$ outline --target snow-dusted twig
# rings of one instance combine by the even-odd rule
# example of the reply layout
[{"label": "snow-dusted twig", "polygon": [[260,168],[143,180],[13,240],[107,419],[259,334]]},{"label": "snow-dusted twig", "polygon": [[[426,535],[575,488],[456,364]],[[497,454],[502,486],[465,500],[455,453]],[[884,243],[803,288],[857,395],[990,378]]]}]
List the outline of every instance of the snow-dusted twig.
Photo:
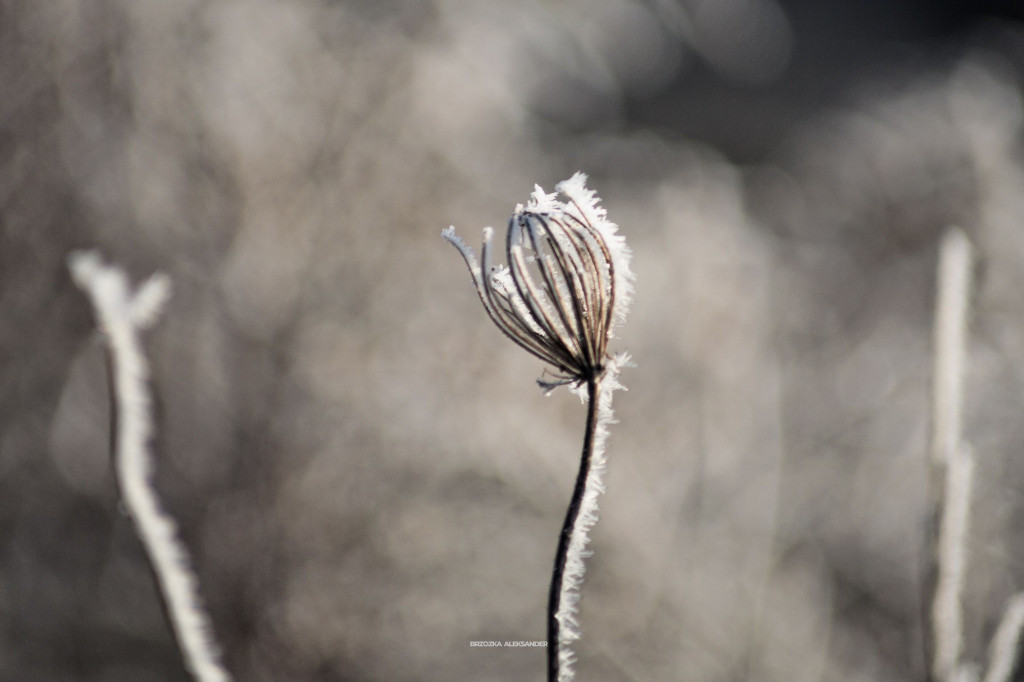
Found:
[{"label": "snow-dusted twig", "polygon": [[967,562],[967,544],[974,466],[973,453],[962,440],[963,381],[966,354],[972,259],[971,245],[961,230],[952,227],[941,242],[937,280],[938,291],[934,327],[934,352],[931,461],[934,485],[941,480],[942,489],[934,503],[938,525],[934,555],[936,579],[930,616],[932,629],[932,677],[939,682],[952,682],[958,673],[963,653],[963,619],[962,598]]},{"label": "snow-dusted twig", "polygon": [[969,446],[962,445],[959,451],[952,453],[945,465],[945,483],[937,546],[937,580],[932,610],[934,641],[933,674],[938,681],[952,681],[960,665],[963,654],[963,615],[962,596],[967,572],[969,525],[974,475],[974,458]]},{"label": "snow-dusted twig", "polygon": [[[967,353],[968,323],[973,257],[971,244],[961,230],[952,227],[943,239],[940,250],[938,274],[938,294],[935,314],[931,460],[933,486],[941,478],[942,488],[933,502],[938,523],[934,551],[936,581],[930,615],[932,644],[931,677],[938,682],[974,682],[979,679],[980,666],[964,660],[963,610],[962,599],[968,560],[968,543],[975,461],[972,450],[962,437],[963,382]],[[984,682],[1009,682],[1019,665],[1024,629],[1024,592],[1019,592],[1009,600],[998,628],[991,642]]]},{"label": "snow-dusted twig", "polygon": [[964,233],[959,228],[953,228],[945,235],[940,248],[937,286],[938,290],[934,326],[934,340],[932,440],[931,449],[933,462],[945,462],[959,449],[962,430],[963,392],[962,388],[967,344],[967,324],[971,286],[972,247]]},{"label": "snow-dusted twig", "polygon": [[1021,645],[1021,638],[1024,631],[1024,592],[1019,592],[1010,599],[1004,612],[1003,617],[991,642],[988,666],[983,682],[1009,682],[1014,674],[1015,669],[1019,664],[1019,652]]},{"label": "snow-dusted twig", "polygon": [[221,664],[208,617],[200,601],[187,550],[180,541],[174,520],[164,512],[151,482],[152,456],[149,449],[153,431],[150,394],[148,388],[149,369],[141,346],[140,333],[155,323],[170,294],[170,281],[161,274],[154,275],[132,294],[126,273],[115,266],[106,266],[96,252],[76,252],[69,257],[69,267],[76,283],[91,299],[98,324],[105,338],[112,372],[112,386],[116,425],[112,446],[119,491],[126,509],[142,542],[159,585],[161,597],[186,666],[197,682],[229,682],[230,677]]},{"label": "snow-dusted twig", "polygon": [[[574,676],[571,643],[579,638],[578,605],[590,530],[597,521],[597,498],[604,488],[605,446],[612,418],[611,399],[613,391],[622,387],[618,382],[619,368],[629,360],[625,354],[609,358],[607,348],[615,326],[624,319],[632,293],[631,254],[593,192],[586,187],[586,176],[579,173],[556,186],[556,194],[547,194],[538,185],[526,207],[518,206],[509,222],[505,243],[507,266],[491,268],[492,228],[485,228],[480,264],[451,226],[441,234],[463,255],[483,306],[495,325],[520,347],[557,369],[554,381],[538,381],[548,391],[565,384],[589,401],[580,469],[558,543],[548,603],[548,682],[570,682]],[[557,199],[559,192],[567,198],[564,202]]]}]

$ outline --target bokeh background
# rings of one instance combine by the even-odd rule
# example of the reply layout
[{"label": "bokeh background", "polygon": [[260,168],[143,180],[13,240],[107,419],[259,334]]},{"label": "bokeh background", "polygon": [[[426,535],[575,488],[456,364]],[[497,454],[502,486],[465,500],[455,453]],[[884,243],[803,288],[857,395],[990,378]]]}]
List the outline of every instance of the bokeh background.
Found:
[{"label": "bokeh background", "polygon": [[923,680],[921,643],[932,316],[937,242],[949,224],[962,225],[978,249],[966,397],[967,438],[980,458],[967,593],[968,658],[981,662],[1007,597],[1024,587],[1024,186],[1021,139],[1024,14],[1013,0],[971,2],[796,0],[51,0],[0,0],[0,680],[176,682],[185,680],[141,550],[115,496],[108,451],[108,403],[103,355],[86,298],[70,283],[65,259],[73,249],[96,248],[140,279],[158,270],[173,278],[174,299],[147,341],[158,399],[157,484],[191,551],[227,665],[239,681],[509,682],[542,679],[544,649],[470,648],[471,640],[543,640],[547,580],[575,470],[585,411],[564,390],[545,398],[533,382],[543,369],[489,325],[457,253],[438,237],[450,223],[472,244],[485,224],[499,227],[530,192],[584,170],[635,252],[636,304],[615,345],[636,359],[617,398],[608,483],[583,593],[579,677],[593,682]]}]

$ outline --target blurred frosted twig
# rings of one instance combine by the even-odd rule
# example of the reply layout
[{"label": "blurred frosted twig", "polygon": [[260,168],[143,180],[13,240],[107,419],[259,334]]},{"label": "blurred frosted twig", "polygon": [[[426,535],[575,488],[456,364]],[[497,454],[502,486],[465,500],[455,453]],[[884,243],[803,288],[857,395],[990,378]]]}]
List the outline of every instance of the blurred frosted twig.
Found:
[{"label": "blurred frosted twig", "polygon": [[[931,609],[932,675],[937,682],[953,682],[961,662],[963,651],[963,621],[962,598],[967,558],[967,542],[974,464],[970,448],[962,442],[963,381],[972,260],[971,245],[960,229],[953,228],[945,235],[940,248],[937,287],[938,291],[934,327],[934,349],[931,460],[933,486],[938,497],[934,502],[934,516],[938,521],[935,555],[936,581]],[[942,490],[937,489],[941,479]]]},{"label": "blurred frosted twig", "polygon": [[152,456],[149,450],[153,429],[150,394],[148,388],[149,369],[140,342],[140,332],[154,325],[170,293],[170,282],[163,274],[155,274],[132,294],[126,273],[115,266],[106,266],[96,252],[76,252],[69,257],[69,267],[76,283],[91,299],[98,324],[106,342],[111,365],[115,431],[112,444],[118,488],[126,509],[141,540],[158,583],[162,601],[186,667],[198,682],[229,682],[230,677],[219,661],[219,652],[212,635],[209,618],[201,604],[186,548],[179,540],[175,521],[163,511],[151,482]]},{"label": "blurred frosted twig", "polygon": [[[463,256],[482,304],[495,325],[517,345],[558,370],[553,380],[537,382],[547,391],[565,385],[589,401],[582,456],[574,489],[559,538],[548,601],[548,682],[568,682],[574,678],[571,643],[580,638],[578,608],[589,534],[597,520],[597,498],[604,489],[605,447],[612,416],[611,396],[620,387],[617,375],[629,356],[608,357],[607,347],[617,323],[623,321],[632,293],[631,255],[615,225],[609,221],[594,192],[586,187],[586,175],[579,173],[557,185],[555,194],[546,194],[538,185],[526,207],[518,206],[508,224],[505,249],[507,266],[491,268],[492,228],[485,228],[480,263],[451,227],[441,233]],[[566,195],[565,203],[556,199],[558,192]]]},{"label": "blurred frosted twig", "polygon": [[[975,461],[971,447],[962,438],[962,422],[964,365],[967,355],[967,333],[973,257],[971,244],[961,230],[952,227],[943,239],[939,256],[937,305],[935,313],[931,461],[933,488],[941,477],[943,484],[934,505],[933,516],[939,520],[934,554],[936,581],[931,613],[933,653],[931,675],[938,682],[974,682],[979,678],[977,666],[964,660],[963,612],[962,599],[968,560],[967,551]],[[987,669],[982,682],[1009,682],[1019,664],[1024,628],[1024,592],[1019,592],[1009,600],[990,646]]]},{"label": "blurred frosted twig", "polygon": [[971,283],[972,247],[961,229],[953,228],[945,235],[940,248],[937,286],[938,290],[934,329],[933,404],[931,453],[934,462],[943,463],[949,460],[959,447],[962,429],[963,393],[962,387],[966,349],[967,321]]},{"label": "blurred frosted twig", "polygon": [[983,682],[1009,682],[1012,678],[1014,672],[1020,661],[1019,651],[1021,644],[1021,636],[1024,629],[1024,592],[1019,592],[1010,599],[997,630],[991,642],[988,667]]},{"label": "blurred frosted twig", "polygon": [[937,548],[937,563],[938,573],[932,612],[935,648],[933,670],[936,680],[945,681],[953,679],[963,657],[963,618],[962,595],[965,582],[968,552],[969,521],[975,465],[970,447],[963,444],[958,451],[953,453],[945,465],[946,472]]}]

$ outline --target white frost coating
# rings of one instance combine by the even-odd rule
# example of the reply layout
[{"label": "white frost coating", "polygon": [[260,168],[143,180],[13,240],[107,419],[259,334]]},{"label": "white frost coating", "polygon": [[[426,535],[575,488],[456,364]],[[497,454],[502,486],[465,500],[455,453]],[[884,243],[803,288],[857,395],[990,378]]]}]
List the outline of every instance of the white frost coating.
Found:
[{"label": "white frost coating", "polygon": [[130,313],[132,322],[141,330],[148,329],[154,325],[171,295],[171,288],[170,279],[162,273],[155,273],[140,286],[131,303]]},{"label": "white frost coating", "polygon": [[953,228],[945,235],[940,248],[938,274],[938,292],[934,325],[933,413],[932,456],[936,463],[946,460],[956,452],[962,430],[962,386],[966,348],[967,318],[971,284],[970,277],[972,254],[971,244],[960,229]]},{"label": "white frost coating", "polygon": [[1018,652],[1021,637],[1024,630],[1024,593],[1018,593],[1013,596],[1008,604],[991,644],[988,669],[984,678],[984,682],[1009,682],[1017,664]]},{"label": "white frost coating", "polygon": [[[934,337],[935,352],[933,386],[932,467],[944,474],[936,555],[937,580],[931,614],[934,642],[933,678],[941,682],[974,682],[978,679],[977,666],[963,662],[964,641],[962,600],[968,560],[968,539],[975,463],[973,453],[962,437],[963,387],[964,368],[967,355],[968,322],[971,282],[972,246],[961,230],[953,227],[944,238],[940,249]],[[1024,628],[1024,593],[1018,593],[1009,602],[991,645],[984,682],[1009,682],[1018,664],[1018,653]]]},{"label": "white frost coating", "polygon": [[609,250],[615,270],[614,284],[615,288],[614,307],[614,320],[620,324],[624,321],[632,301],[634,276],[630,266],[632,254],[623,237],[618,231],[618,226],[608,220],[606,210],[599,205],[599,200],[595,191],[586,187],[587,175],[578,171],[570,178],[556,185],[556,190],[566,195],[569,201],[562,207],[566,213],[577,214],[595,227],[601,235],[605,244]]},{"label": "white frost coating", "polygon": [[612,397],[615,390],[626,390],[618,381],[619,368],[630,364],[628,354],[620,354],[608,362],[604,374],[598,382],[598,409],[595,434],[589,469],[585,484],[583,497],[576,521],[572,528],[560,594],[559,609],[555,616],[559,623],[559,657],[558,682],[571,682],[575,676],[573,667],[576,659],[570,645],[581,637],[578,606],[585,569],[584,560],[593,554],[585,548],[589,541],[589,534],[598,519],[598,497],[605,490],[604,477],[607,467],[606,448],[610,425],[614,423],[612,405]]},{"label": "white frost coating", "polygon": [[934,349],[931,461],[935,471],[944,474],[944,488],[940,502],[940,514],[936,552],[937,578],[931,615],[934,642],[933,677],[941,682],[952,682],[960,670],[964,647],[962,598],[967,564],[967,541],[974,469],[973,453],[962,440],[963,379],[966,354],[972,254],[971,244],[959,228],[951,228],[944,237],[940,247],[937,281],[938,292],[934,325]]},{"label": "white frost coating", "polygon": [[932,616],[934,624],[935,654],[933,671],[937,680],[952,680],[960,664],[963,651],[963,620],[962,597],[965,581],[968,556],[967,543],[974,471],[974,462],[972,454],[967,446],[961,446],[961,450],[947,459],[945,489],[937,552],[939,568]]},{"label": "white frost coating", "polygon": [[90,297],[110,351],[117,418],[115,466],[123,501],[153,566],[186,667],[198,682],[230,682],[230,676],[218,661],[219,654],[211,633],[209,619],[200,602],[187,551],[178,538],[175,522],[162,509],[157,495],[150,482],[152,458],[148,448],[152,436],[151,401],[147,386],[149,371],[139,340],[139,332],[155,323],[170,293],[170,281],[163,275],[152,276],[133,296],[125,272],[114,266],[105,266],[96,252],[76,252],[69,257],[69,268],[76,283]]},{"label": "white frost coating", "polygon": [[[482,304],[496,326],[518,345],[559,371],[556,382],[540,382],[543,388],[582,383],[594,369],[600,370],[616,325],[624,320],[632,297],[633,277],[630,267],[631,254],[614,223],[609,222],[595,192],[586,187],[586,175],[579,172],[556,186],[556,193],[547,194],[537,185],[525,207],[518,204],[508,224],[504,248],[507,264],[492,268],[493,228],[485,228],[479,264],[468,246],[449,227],[441,233],[463,256]],[[557,199],[559,192],[567,198],[564,202]]]}]

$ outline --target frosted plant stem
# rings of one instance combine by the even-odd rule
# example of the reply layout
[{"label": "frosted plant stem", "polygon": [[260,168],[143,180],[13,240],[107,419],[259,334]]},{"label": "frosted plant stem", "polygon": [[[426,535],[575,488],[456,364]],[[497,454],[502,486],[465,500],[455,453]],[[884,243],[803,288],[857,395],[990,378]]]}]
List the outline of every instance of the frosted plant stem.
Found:
[{"label": "frosted plant stem", "polygon": [[549,682],[558,682],[559,676],[562,636],[559,615],[562,609],[562,600],[564,585],[571,581],[571,576],[566,576],[565,571],[573,536],[575,532],[587,486],[596,431],[598,404],[599,381],[594,377],[587,382],[588,406],[583,447],[580,466],[572,496],[560,534],[549,594],[548,615],[548,645],[547,650]]},{"label": "frosted plant stem", "polygon": [[603,373],[587,378],[588,408],[580,466],[571,500],[559,538],[549,595],[548,616],[548,682],[568,682],[573,680],[575,657],[569,646],[580,637],[578,615],[578,605],[585,567],[583,560],[591,554],[586,549],[590,531],[597,520],[597,498],[604,489],[604,476],[606,469],[605,446],[608,434],[608,426],[612,421],[611,399],[613,391],[618,388],[616,363],[610,363]]},{"label": "frosted plant stem", "polygon": [[[963,661],[963,596],[968,556],[967,552],[975,462],[971,447],[962,439],[964,366],[967,355],[968,321],[971,281],[972,247],[962,231],[954,227],[944,237],[940,251],[934,337],[935,352],[933,390],[931,460],[933,495],[933,516],[938,522],[932,550],[936,578],[930,615],[932,628],[932,659],[931,678],[937,682],[957,682],[977,679],[977,666]],[[1009,600],[999,627],[992,640],[984,682],[1008,682],[1018,666],[1024,628],[1024,593],[1018,593]],[[940,493],[938,489],[939,478],[945,479]]]},{"label": "frosted plant stem", "polygon": [[[571,682],[574,658],[568,646],[580,636],[577,615],[589,531],[597,521],[597,499],[603,487],[608,426],[612,421],[611,396],[620,386],[617,371],[630,362],[626,353],[609,356],[607,348],[616,324],[623,321],[632,293],[631,253],[614,223],[609,222],[596,194],[586,187],[586,175],[579,172],[556,186],[556,194],[547,194],[537,185],[527,206],[518,205],[509,221],[505,241],[507,266],[491,267],[493,228],[484,228],[480,262],[450,226],[441,235],[461,253],[485,311],[498,328],[517,345],[556,369],[552,380],[537,380],[547,392],[564,385],[589,400],[581,464],[558,544],[548,602],[548,682]],[[557,193],[565,194],[567,202],[557,201]]]},{"label": "frosted plant stem", "polygon": [[1022,631],[1024,631],[1024,592],[1015,595],[1009,600],[1000,623],[991,643],[988,668],[983,682],[1009,682],[1019,664]]},{"label": "frosted plant stem", "polygon": [[934,353],[931,460],[933,499],[933,517],[939,523],[932,551],[936,579],[930,613],[932,646],[931,675],[938,682],[951,682],[960,666],[963,650],[963,619],[962,596],[966,572],[968,527],[971,503],[974,463],[972,451],[962,440],[963,383],[971,278],[971,245],[961,230],[953,227],[943,239],[940,249],[934,334]]},{"label": "frosted plant stem", "polygon": [[966,574],[968,554],[967,550],[974,469],[974,459],[969,447],[963,446],[946,462],[946,476],[937,549],[938,572],[932,616],[934,625],[935,653],[933,674],[938,681],[951,681],[960,666],[963,653],[963,614],[962,597]]},{"label": "frosted plant stem", "polygon": [[967,321],[970,295],[972,250],[970,242],[960,229],[952,228],[944,237],[940,249],[937,286],[938,290],[934,327],[933,406],[932,425],[932,457],[934,462],[944,463],[958,450],[962,431],[963,392],[962,388],[967,341]]},{"label": "frosted plant stem", "polygon": [[154,323],[169,294],[169,280],[157,274],[142,285],[135,294],[130,291],[126,274],[117,267],[104,265],[96,252],[74,253],[68,261],[75,282],[91,297],[99,325],[107,344],[112,391],[114,437],[111,444],[119,492],[126,510],[142,543],[159,588],[159,594],[186,667],[197,682],[230,682],[230,677],[220,663],[218,650],[211,633],[209,618],[201,604],[187,550],[179,539],[176,523],[161,507],[160,500],[150,480],[153,458],[149,448],[153,433],[151,398],[148,388],[149,369],[142,348],[140,332]]}]

